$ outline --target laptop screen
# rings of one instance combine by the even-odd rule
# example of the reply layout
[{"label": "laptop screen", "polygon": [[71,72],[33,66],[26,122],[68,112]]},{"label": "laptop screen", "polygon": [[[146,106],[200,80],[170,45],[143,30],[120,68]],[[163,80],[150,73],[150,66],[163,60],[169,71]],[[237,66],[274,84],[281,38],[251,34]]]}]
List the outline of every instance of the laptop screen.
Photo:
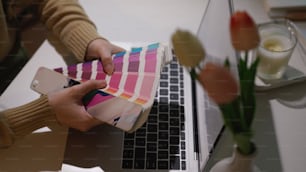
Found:
[{"label": "laptop screen", "polygon": [[[230,40],[229,28],[230,14],[230,6],[229,1],[221,0],[209,0],[208,4],[199,27],[197,35],[204,47],[207,55],[206,60],[219,62],[223,62],[226,57],[234,57],[235,53],[231,45]],[[217,105],[212,101],[208,97],[202,87],[198,84],[196,85],[197,99],[197,108],[198,112],[197,114],[198,128],[199,134],[198,134],[200,166],[203,170],[210,154],[223,126],[223,120]],[[234,61],[236,58],[230,58],[230,61]],[[202,103],[203,103],[204,101],[204,107]]]}]

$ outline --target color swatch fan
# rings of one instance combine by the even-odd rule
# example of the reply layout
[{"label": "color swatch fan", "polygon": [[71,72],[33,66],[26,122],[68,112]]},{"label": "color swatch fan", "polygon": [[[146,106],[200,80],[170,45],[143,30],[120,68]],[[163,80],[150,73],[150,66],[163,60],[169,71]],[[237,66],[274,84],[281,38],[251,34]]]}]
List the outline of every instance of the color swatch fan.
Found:
[{"label": "color swatch fan", "polygon": [[113,56],[113,62],[115,66],[115,72],[111,75],[106,75],[103,70],[103,66],[99,60],[92,61],[66,67],[53,69],[56,71],[68,77],[81,82],[92,79],[99,80],[106,80],[107,84],[106,88],[94,92],[87,96],[86,104],[85,104],[89,113],[99,119],[113,125],[126,131],[134,130],[141,126],[145,121],[154,101],[156,90],[159,84],[160,73],[164,64],[171,60],[167,47],[159,43],[151,44],[145,47],[134,48],[129,51],[118,53]]}]

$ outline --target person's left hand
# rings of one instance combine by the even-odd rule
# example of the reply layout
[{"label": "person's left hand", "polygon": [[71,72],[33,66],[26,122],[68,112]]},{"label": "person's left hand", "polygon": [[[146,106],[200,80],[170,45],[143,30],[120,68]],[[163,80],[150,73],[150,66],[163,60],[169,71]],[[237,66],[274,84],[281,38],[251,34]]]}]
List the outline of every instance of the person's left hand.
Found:
[{"label": "person's left hand", "polygon": [[98,39],[96,39],[89,43],[88,48],[87,46],[87,51],[86,55],[85,60],[91,60],[95,59],[100,58],[101,61],[103,66],[104,72],[110,75],[114,72],[114,66],[112,60],[112,55],[119,52],[126,51],[122,48],[112,44],[108,41],[104,39],[100,38]]}]

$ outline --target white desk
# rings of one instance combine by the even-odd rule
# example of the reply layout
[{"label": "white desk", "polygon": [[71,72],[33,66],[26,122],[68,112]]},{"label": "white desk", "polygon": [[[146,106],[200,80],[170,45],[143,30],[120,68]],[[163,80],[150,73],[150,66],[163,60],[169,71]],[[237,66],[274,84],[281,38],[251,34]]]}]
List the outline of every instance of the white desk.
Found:
[{"label": "white desk", "polygon": [[[138,0],[114,0],[110,1],[106,0],[90,0],[92,1],[79,0],[83,6],[91,19],[95,22],[99,32],[103,36],[113,42],[127,42],[131,43],[142,42],[168,42],[172,33],[178,28],[187,29],[196,34],[205,6],[205,0],[169,0],[165,1],[161,0],[148,1]],[[10,149],[0,151],[0,170],[20,170],[20,169],[32,171],[53,171],[60,170],[64,154],[67,135],[67,128],[62,129],[50,132],[45,128],[37,134],[32,134],[20,143]],[[24,104],[40,96],[29,88],[30,83],[35,73],[39,66],[44,66],[53,68],[65,65],[64,62],[60,56],[46,40],[3,94],[0,99],[0,109],[4,109]],[[75,171],[76,169],[64,166],[64,171]]]},{"label": "white desk", "polygon": [[[100,33],[111,41],[116,42],[168,42],[170,36],[178,26],[196,33],[204,8],[205,0],[169,0],[165,1],[161,0],[148,1],[138,0],[114,0],[110,1],[104,0],[93,0],[89,1],[81,0],[81,2],[88,14],[97,25]],[[278,170],[286,172],[303,172],[306,162],[306,102],[305,97],[306,91],[306,83],[303,83],[285,88],[263,93],[257,95],[258,101],[258,110],[255,123],[255,128],[256,132],[255,139],[259,146],[259,152],[256,161],[263,170],[268,171],[273,171]],[[0,169],[7,167],[9,169],[15,168],[20,169],[38,171],[46,170],[51,171],[60,170],[65,148],[67,130],[63,129],[55,132],[40,132],[48,134],[38,139],[33,139],[37,134],[30,135],[23,143],[13,149],[0,152],[0,157],[13,157],[7,159],[5,158],[0,160]],[[20,105],[36,98],[39,96],[29,88],[30,82],[39,66],[44,66],[52,68],[64,65],[63,61],[47,41],[43,44],[24,68],[0,98],[0,104],[2,109]],[[243,0],[235,0],[235,5],[236,9],[248,9],[251,15],[256,17],[257,22],[264,21],[267,19],[265,14],[262,9],[261,1]],[[231,137],[225,134],[221,139],[219,144],[216,150],[214,160],[230,155],[231,147]],[[75,171],[76,169],[65,166],[63,171]],[[20,145],[28,145],[21,148]],[[33,165],[33,161],[38,162]],[[100,171],[96,168],[92,170]],[[213,161],[208,164],[212,165]],[[21,159],[25,161],[20,162]]]}]

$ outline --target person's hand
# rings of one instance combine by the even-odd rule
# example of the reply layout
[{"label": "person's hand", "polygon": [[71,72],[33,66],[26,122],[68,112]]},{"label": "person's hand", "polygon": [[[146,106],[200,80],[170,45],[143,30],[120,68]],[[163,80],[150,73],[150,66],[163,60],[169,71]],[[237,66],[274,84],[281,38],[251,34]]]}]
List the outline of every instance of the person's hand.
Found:
[{"label": "person's hand", "polygon": [[81,84],[70,87],[59,91],[53,92],[48,94],[48,100],[50,105],[55,112],[57,121],[61,124],[81,131],[86,131],[95,126],[103,123],[92,116],[88,113],[82,103],[82,99],[86,94],[95,89],[105,88],[107,83],[103,80],[90,80]]},{"label": "person's hand", "polygon": [[104,72],[110,75],[114,72],[114,67],[111,56],[116,53],[124,51],[126,51],[122,48],[112,44],[108,41],[104,39],[96,39],[89,43],[86,55],[85,60],[91,60],[95,59],[100,58],[101,61],[103,66]]}]

